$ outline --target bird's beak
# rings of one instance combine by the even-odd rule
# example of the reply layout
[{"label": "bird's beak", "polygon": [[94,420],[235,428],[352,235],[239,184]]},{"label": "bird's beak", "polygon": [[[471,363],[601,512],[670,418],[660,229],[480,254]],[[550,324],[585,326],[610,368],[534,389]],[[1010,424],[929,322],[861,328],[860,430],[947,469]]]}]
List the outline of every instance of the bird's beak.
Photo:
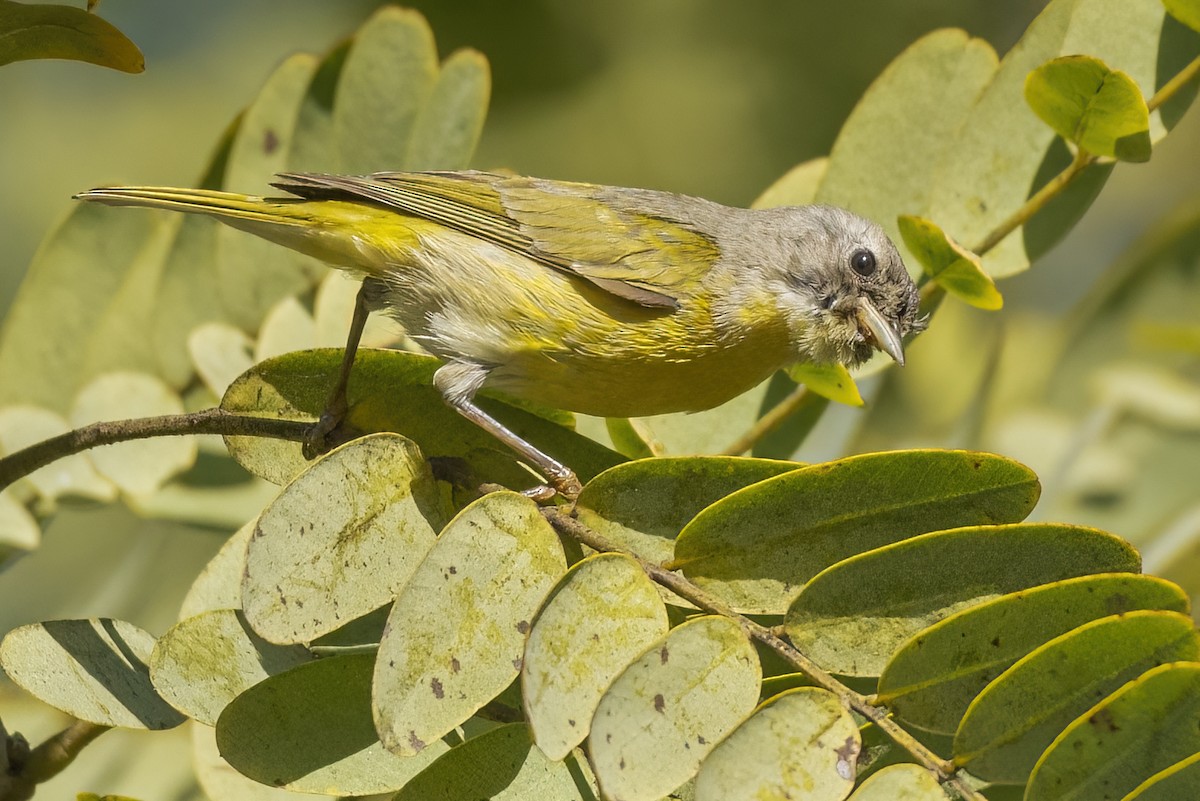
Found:
[{"label": "bird's beak", "polygon": [[859,300],[859,322],[869,335],[869,339],[876,348],[888,354],[901,366],[905,364],[901,335],[895,326],[884,317],[869,299],[862,296]]}]

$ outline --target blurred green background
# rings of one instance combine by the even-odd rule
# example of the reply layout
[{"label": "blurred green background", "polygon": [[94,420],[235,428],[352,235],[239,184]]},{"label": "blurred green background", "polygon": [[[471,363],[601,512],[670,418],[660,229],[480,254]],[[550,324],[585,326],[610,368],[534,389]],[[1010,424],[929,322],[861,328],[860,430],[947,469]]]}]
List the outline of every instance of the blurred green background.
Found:
[{"label": "blurred green background", "polygon": [[[669,189],[745,206],[794,164],[828,153],[841,124],[867,86],[894,57],[925,32],[952,25],[986,39],[1002,56],[1046,3],[1041,0],[849,0],[841,3],[697,0],[609,0],[603,3],[539,0],[521,3],[429,0],[407,3],[428,16],[442,55],[462,46],[476,47],[491,61],[494,88],[491,109],[474,165],[548,177]],[[226,124],[251,100],[273,67],[294,50],[322,53],[359,26],[380,3],[363,0],[103,0],[98,11],[140,45],[146,57],[146,72],[136,77],[73,62],[19,62],[0,69],[0,314],[5,310],[39,242],[71,206],[71,193],[104,183],[194,184]],[[947,306],[930,335],[915,344],[904,378],[890,383],[868,430],[853,440],[853,448],[984,444],[1028,461],[1046,477],[1059,462],[1038,463],[1039,423],[964,433],[962,415],[979,396],[977,376],[1005,331],[1003,398],[1025,401],[1044,387],[1052,353],[1073,345],[1062,321],[1137,238],[1181,206],[1199,204],[1200,114],[1193,109],[1144,166],[1119,165],[1093,208],[1065,241],[1027,273],[1000,284],[1007,305],[1000,315]],[[211,531],[138,519],[122,507],[67,512],[54,521],[42,548],[5,573],[0,591],[0,631],[46,617],[102,614],[129,619],[158,634],[170,624],[187,583],[220,542]],[[48,798],[82,789],[188,799],[194,791],[186,772],[162,779],[162,762],[148,751],[126,779],[115,753],[131,740],[109,735],[87,753],[94,772],[65,777],[43,791]],[[1041,514],[1104,526],[1133,539],[1147,531],[1200,529],[1174,491],[1168,501],[1121,502],[1097,494],[1067,506],[1043,503]],[[0,715],[36,741],[62,724],[4,694]],[[1059,413],[1088,416],[1087,382],[1082,379],[1057,388]],[[1199,433],[1168,433],[1182,465],[1195,464]],[[179,755],[158,736],[137,739],[138,747],[163,748],[167,763]],[[1164,489],[1195,486],[1194,474],[1175,469]],[[827,422],[826,433],[860,412],[841,410]],[[1138,459],[1152,458],[1159,439],[1137,444]],[[824,442],[847,442],[833,435],[815,441],[816,457]]]}]

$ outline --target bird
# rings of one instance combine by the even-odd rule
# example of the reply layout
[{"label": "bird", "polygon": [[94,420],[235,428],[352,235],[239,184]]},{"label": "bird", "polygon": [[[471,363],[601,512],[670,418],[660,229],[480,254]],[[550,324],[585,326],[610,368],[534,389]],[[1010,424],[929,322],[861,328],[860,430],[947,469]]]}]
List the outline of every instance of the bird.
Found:
[{"label": "bird", "polygon": [[[280,173],[270,185],[287,195],[272,197],[203,189],[142,186],[101,187],[78,193],[80,201],[198,213],[322,260],[363,280],[355,322],[360,331],[368,311],[384,311],[399,322],[411,338],[444,362],[432,379],[448,404],[516,451],[569,499],[581,488],[571,469],[512,432],[473,402],[484,386],[548,407],[602,417],[634,417],[709,409],[737,396],[793,362],[858,366],[879,349],[904,365],[903,337],[922,330],[918,291],[895,245],[878,224],[846,209],[822,204],[745,209],[669,192],[465,170],[356,174]],[[308,444],[315,454],[345,413],[345,390],[357,337],[352,329],[338,385]]]}]

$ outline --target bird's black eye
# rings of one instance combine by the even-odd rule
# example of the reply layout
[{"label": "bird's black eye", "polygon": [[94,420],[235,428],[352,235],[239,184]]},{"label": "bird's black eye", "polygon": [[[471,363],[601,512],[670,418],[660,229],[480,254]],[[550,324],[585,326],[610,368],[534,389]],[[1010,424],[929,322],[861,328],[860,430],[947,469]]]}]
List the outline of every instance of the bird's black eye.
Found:
[{"label": "bird's black eye", "polygon": [[855,272],[864,277],[867,277],[874,273],[876,266],[876,259],[874,254],[869,250],[861,249],[854,252],[850,258],[850,266]]}]

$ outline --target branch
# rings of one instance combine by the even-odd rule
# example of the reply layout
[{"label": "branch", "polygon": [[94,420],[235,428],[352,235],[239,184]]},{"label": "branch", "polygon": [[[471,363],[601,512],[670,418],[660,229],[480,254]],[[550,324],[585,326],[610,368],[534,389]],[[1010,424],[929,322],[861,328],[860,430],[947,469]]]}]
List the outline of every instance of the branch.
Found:
[{"label": "branch", "polygon": [[77,720],[69,726],[40,744],[19,762],[12,763],[4,775],[0,775],[0,797],[8,801],[25,801],[33,796],[37,785],[48,781],[69,766],[83,749],[110,728],[81,720]]},{"label": "branch", "polygon": [[159,436],[201,434],[268,437],[302,442],[313,423],[233,414],[220,409],[210,409],[194,413],[97,423],[74,430],[35,444],[0,459],[0,491],[20,478],[59,459],[98,446]]},{"label": "branch", "polygon": [[644,559],[610,541],[594,530],[554,506],[541,509],[543,515],[557,531],[597,551],[622,553],[634,558],[652,580],[703,610],[729,618],[738,623],[748,636],[774,651],[821,687],[834,694],[846,708],[853,710],[874,723],[919,763],[934,774],[940,783],[949,784],[967,801],[988,801],[956,774],[956,766],[936,755],[890,718],[888,710],[870,703],[866,697],[848,688],[793,646],[769,629],[736,612],[720,598],[698,587],[682,576]]},{"label": "branch", "polygon": [[722,451],[721,455],[738,456],[751,450],[759,441],[779,427],[803,405],[809,393],[808,387],[799,384],[794,390],[759,418],[755,422],[744,434]]}]

